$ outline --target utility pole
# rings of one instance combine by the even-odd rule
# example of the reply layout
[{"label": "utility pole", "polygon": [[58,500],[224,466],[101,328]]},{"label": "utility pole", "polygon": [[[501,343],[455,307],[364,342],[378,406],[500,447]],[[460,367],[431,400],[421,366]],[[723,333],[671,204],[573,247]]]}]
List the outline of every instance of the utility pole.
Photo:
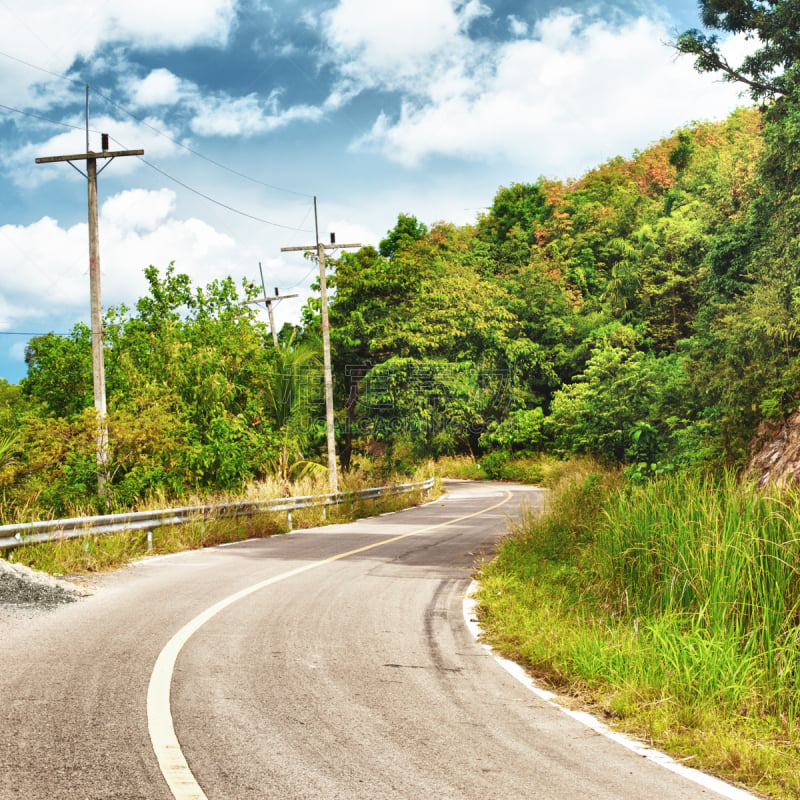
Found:
[{"label": "utility pole", "polygon": [[[88,104],[89,88],[87,84],[86,91],[86,134],[87,152],[82,154],[35,158],[35,164],[67,162],[88,180],[89,263],[90,283],[92,350],[94,405],[97,412],[98,426],[96,437],[96,456],[98,467],[98,494],[103,495],[109,460],[106,398],[102,330],[102,314],[100,277],[97,184],[97,177],[110,161],[97,170],[97,159],[113,159],[119,157],[144,155],[144,149],[134,150],[112,151],[108,149],[109,135],[102,133],[102,152],[98,153],[89,150],[88,122]],[[73,162],[86,161],[87,172],[83,173]]]},{"label": "utility pole", "polygon": [[337,249],[360,248],[362,244],[336,244],[334,232],[330,234],[330,244],[323,244],[319,239],[319,231],[317,211],[317,200],[315,195],[314,200],[316,244],[311,246],[285,247],[281,248],[281,252],[297,251],[316,252],[319,261],[320,275],[321,315],[323,347],[323,358],[326,413],[327,443],[329,474],[329,485],[332,493],[338,493],[338,483],[335,444],[335,431],[333,397],[333,386],[331,366],[330,344],[325,262],[325,249],[333,250]]},{"label": "utility pole", "polygon": [[254,304],[265,303],[268,311],[271,331],[275,349],[279,350],[278,335],[276,328],[273,311],[273,301],[277,304],[280,300],[298,297],[298,294],[280,295],[277,287],[275,287],[275,297],[269,297],[266,292],[261,262],[259,262],[259,267],[264,297],[261,299],[257,299],[246,301],[247,304]]}]

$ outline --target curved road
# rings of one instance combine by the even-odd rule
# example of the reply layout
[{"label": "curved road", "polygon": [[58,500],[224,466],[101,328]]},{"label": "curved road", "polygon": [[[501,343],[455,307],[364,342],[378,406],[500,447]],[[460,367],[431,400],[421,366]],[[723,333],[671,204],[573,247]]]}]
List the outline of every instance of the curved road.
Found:
[{"label": "curved road", "polygon": [[450,798],[639,800],[646,797],[680,800],[723,796],[619,746],[545,702],[512,678],[470,634],[461,609],[474,566],[490,551],[521,504],[538,505],[542,494],[526,487],[451,482],[443,499],[406,512],[143,562],[103,578],[94,596],[31,618],[11,614],[0,622],[0,798],[103,800],[132,798],[233,800],[259,798]]}]

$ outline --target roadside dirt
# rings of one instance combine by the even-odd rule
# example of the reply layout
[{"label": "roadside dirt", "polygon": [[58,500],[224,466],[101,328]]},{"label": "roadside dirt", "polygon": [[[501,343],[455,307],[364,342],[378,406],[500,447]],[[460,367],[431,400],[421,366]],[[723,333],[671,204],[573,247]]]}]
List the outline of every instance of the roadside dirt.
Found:
[{"label": "roadside dirt", "polygon": [[90,594],[90,590],[43,573],[32,570],[25,566],[12,563],[0,558],[0,615],[18,615],[29,616],[39,611],[52,609],[65,603],[70,603]]}]

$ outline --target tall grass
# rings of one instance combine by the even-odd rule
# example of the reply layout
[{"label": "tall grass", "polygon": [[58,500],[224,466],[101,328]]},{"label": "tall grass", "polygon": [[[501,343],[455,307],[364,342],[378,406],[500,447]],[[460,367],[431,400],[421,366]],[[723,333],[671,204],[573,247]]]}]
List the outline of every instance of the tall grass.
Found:
[{"label": "tall grass", "polygon": [[800,708],[800,539],[800,499],[795,492],[767,496],[727,474],[718,479],[677,476],[626,491],[609,500],[594,540],[590,558],[596,575],[605,586],[608,599],[639,619],[658,619],[658,625],[647,624],[641,633],[665,649],[669,665],[681,675],[692,674],[691,663],[703,673],[705,690],[736,705],[747,704],[751,710],[795,717]]},{"label": "tall grass", "polygon": [[535,676],[606,711],[618,724],[701,767],[781,797],[800,797],[800,733],[795,722],[800,711],[800,492],[788,491],[764,493],[727,474],[713,478],[677,474],[637,486],[624,485],[620,477],[596,468],[593,473],[569,475],[552,497],[550,514],[524,516],[481,576],[480,612],[488,640],[505,652],[527,663]]},{"label": "tall grass", "polygon": [[576,456],[566,462],[546,453],[508,455],[501,452],[490,452],[483,455],[479,461],[472,456],[440,456],[435,461],[431,460],[424,465],[432,474],[442,477],[471,480],[499,480],[553,488],[578,474],[597,469],[597,463],[590,457]]}]

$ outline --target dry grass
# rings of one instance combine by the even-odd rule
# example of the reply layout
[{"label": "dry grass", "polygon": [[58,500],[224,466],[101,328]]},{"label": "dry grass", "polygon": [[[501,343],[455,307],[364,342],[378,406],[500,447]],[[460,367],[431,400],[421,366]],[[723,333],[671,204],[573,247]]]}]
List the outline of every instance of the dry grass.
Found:
[{"label": "dry grass", "polygon": [[[253,538],[261,538],[287,532],[289,528],[287,512],[268,512],[250,516],[230,517],[201,516],[185,524],[166,526],[152,530],[150,544],[146,532],[130,532],[59,540],[35,545],[26,545],[5,553],[6,559],[52,574],[79,574],[115,569],[145,555],[171,553]],[[346,502],[324,509],[320,506],[292,511],[292,530],[348,521],[371,515],[413,506],[425,501],[426,493],[418,491],[394,496],[387,494],[374,500]],[[195,506],[269,499],[283,497],[315,496],[327,494],[327,483],[311,478],[288,484],[275,480],[254,483],[238,494],[193,495],[171,504],[154,499],[136,510],[154,510],[171,506]],[[346,492],[371,487],[365,474],[349,474],[343,479],[341,490]],[[412,480],[425,480],[424,470]],[[438,482],[431,496],[441,491]]]}]

